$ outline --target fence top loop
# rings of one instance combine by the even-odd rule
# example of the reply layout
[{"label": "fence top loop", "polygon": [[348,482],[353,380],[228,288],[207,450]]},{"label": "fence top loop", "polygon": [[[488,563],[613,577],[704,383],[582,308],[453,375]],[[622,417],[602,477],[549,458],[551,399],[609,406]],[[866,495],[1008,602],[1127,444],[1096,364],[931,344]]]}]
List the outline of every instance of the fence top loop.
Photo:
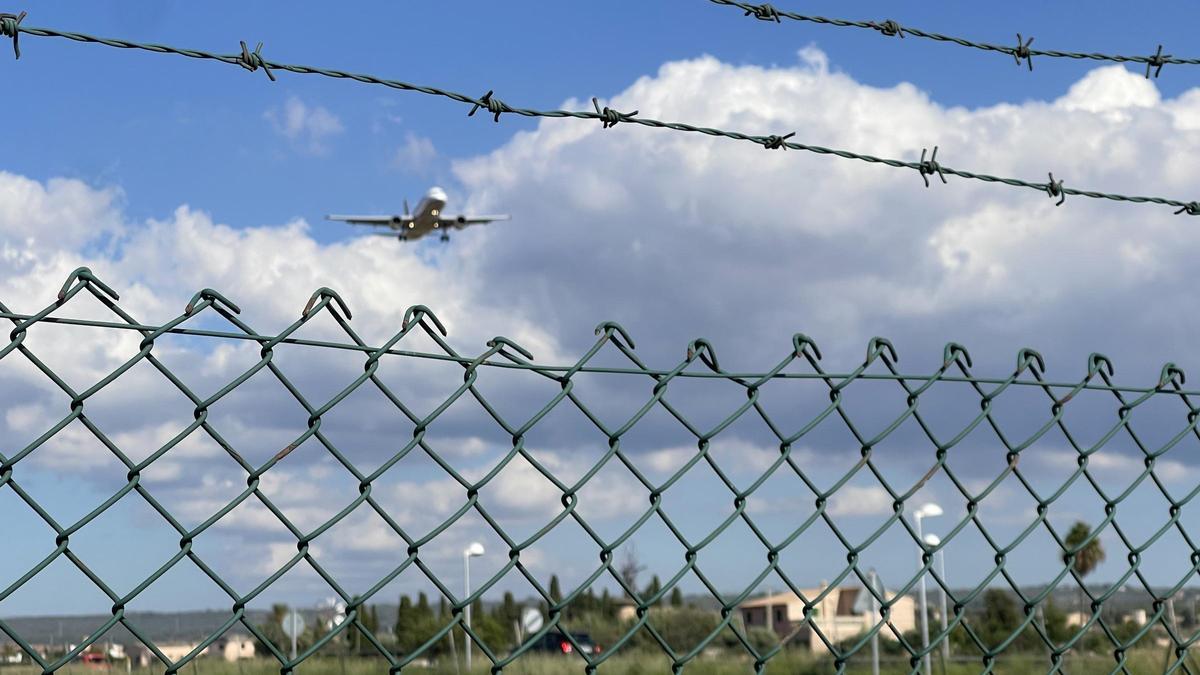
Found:
[{"label": "fence top loop", "polygon": [[185,315],[191,315],[196,307],[200,302],[205,300],[224,305],[228,310],[235,314],[240,314],[241,311],[239,307],[220,293],[210,288],[205,288],[195,294],[185,307]]},{"label": "fence top loop", "polygon": [[103,282],[86,266],[82,266],[72,271],[62,286],[58,294],[58,300],[63,301],[74,283],[79,282],[97,289],[114,300],[119,300],[120,298],[116,291]]},{"label": "fence top loop", "polygon": [[633,340],[623,326],[617,322],[613,321],[604,321],[597,326],[594,331],[596,336],[604,335],[607,339],[614,340],[619,335],[621,339],[630,350],[635,349],[635,345]]},{"label": "fence top loop", "polygon": [[698,356],[705,365],[715,372],[721,371],[714,347],[706,338],[698,338],[688,343],[686,360],[691,361]]},{"label": "fence top loop", "polygon": [[1019,372],[1031,367],[1036,364],[1036,372],[1045,373],[1045,362],[1043,356],[1036,350],[1026,347],[1018,351],[1017,358],[1017,368]]},{"label": "fence top loop", "polygon": [[[322,300],[328,299],[332,303],[336,304],[337,308],[340,308],[348,321],[352,316],[348,306],[337,292],[327,287],[321,287],[314,292],[306,304],[301,314],[302,318],[307,318],[317,304]],[[334,307],[330,305],[326,305],[332,311],[337,314]]]},{"label": "fence top loop", "polygon": [[444,337],[448,336],[447,330],[435,313],[423,304],[415,304],[406,309],[402,322],[402,330],[407,330],[413,321],[421,322],[426,318],[431,320],[439,333]]},{"label": "fence top loop", "polygon": [[868,344],[866,362],[868,365],[881,355],[889,357],[892,362],[899,362],[899,357],[891,341],[883,337],[877,336],[870,339]]},{"label": "fence top loop", "polygon": [[792,338],[793,352],[797,358],[803,357],[806,346],[811,348],[816,360],[822,360],[821,352],[816,342],[810,337],[803,333],[795,333]]},{"label": "fence top loop", "polygon": [[964,361],[968,368],[973,366],[972,359],[966,347],[956,342],[948,342],[944,348],[944,353],[943,363],[947,367],[961,357]]},{"label": "fence top loop", "polygon": [[532,360],[534,357],[532,353],[507,337],[501,336],[496,336],[486,343],[488,347],[507,347],[516,351],[527,359]]},{"label": "fence top loop", "polygon": [[1158,388],[1164,388],[1169,384],[1174,384],[1181,387],[1186,381],[1186,376],[1183,370],[1177,366],[1174,362],[1167,362],[1161,369]]}]

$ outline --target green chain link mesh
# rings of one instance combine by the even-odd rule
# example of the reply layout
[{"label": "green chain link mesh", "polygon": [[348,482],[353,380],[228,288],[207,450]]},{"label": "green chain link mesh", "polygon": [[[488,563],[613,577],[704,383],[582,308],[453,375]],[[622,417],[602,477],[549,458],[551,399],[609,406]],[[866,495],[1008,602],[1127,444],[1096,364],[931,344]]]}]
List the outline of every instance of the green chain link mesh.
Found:
[{"label": "green chain link mesh", "polygon": [[[0,359],[23,356],[70,398],[69,412],[28,446],[0,454],[0,487],[11,490],[56,533],[51,552],[0,593],[1,602],[59,558],[66,558],[112,601],[111,617],[60,659],[49,663],[4,620],[0,628],[47,673],[61,669],[119,623],[150,648],[168,673],[177,672],[238,623],[268,647],[286,674],[346,631],[359,631],[396,672],[418,659],[452,630],[464,630],[498,673],[523,656],[533,642],[551,630],[569,630],[562,614],[579,594],[605,576],[636,601],[636,619],[623,636],[599,654],[581,654],[586,672],[596,672],[640,630],[650,634],[677,671],[684,670],[721,632],[732,631],[759,672],[785,647],[757,648],[737,619],[737,608],[772,574],[804,601],[804,621],[824,645],[837,672],[860,660],[873,635],[889,632],[907,655],[912,671],[955,630],[965,631],[975,646],[981,672],[993,671],[998,656],[1023,632],[1034,631],[1046,647],[1048,672],[1064,672],[1064,656],[1090,631],[1103,633],[1113,646],[1114,672],[1126,671],[1127,650],[1161,625],[1174,655],[1166,670],[1190,672],[1186,653],[1196,637],[1180,634],[1169,600],[1200,567],[1200,552],[1179,522],[1183,506],[1200,491],[1199,485],[1179,499],[1172,497],[1155,474],[1155,459],[1196,432],[1199,415],[1179,369],[1167,363],[1155,387],[1142,390],[1114,386],[1111,365],[1103,355],[1092,354],[1086,376],[1074,385],[1045,381],[1043,358],[1033,350],[1021,350],[1015,370],[1005,379],[983,379],[971,375],[971,357],[961,345],[947,344],[941,366],[923,377],[899,374],[895,350],[886,339],[873,338],[862,366],[847,374],[823,372],[820,351],[808,336],[794,335],[790,353],[768,372],[750,376],[723,371],[709,342],[693,340],[683,361],[668,371],[649,369],[634,352],[633,342],[617,323],[600,324],[595,344],[570,367],[538,365],[521,346],[497,336],[479,356],[461,356],[444,339],[447,330],[430,310],[420,305],[408,308],[400,330],[380,346],[369,346],[349,324],[350,311],[334,290],[318,289],[297,321],[275,336],[258,334],[238,317],[239,308],[214,290],[199,291],[179,317],[157,327],[140,324],[117,304],[118,295],[84,267],[70,275],[56,301],[34,315],[16,314],[0,302],[0,316],[15,324]],[[80,423],[128,469],[126,485],[73,524],[60,524],[20,486],[21,461],[74,421]],[[71,550],[71,537],[131,492],[135,492],[179,534],[179,551],[126,594],[116,592]],[[153,367],[194,404],[194,421],[142,461],[134,463],[87,415],[88,400],[142,361]],[[128,603],[186,558],[228,594],[232,606],[226,621],[183,657],[172,661],[125,615]],[[193,433],[208,435],[244,469],[247,488],[196,527],[187,530],[141,482],[141,473]],[[241,503],[258,499],[295,537],[298,552],[251,591],[240,595],[194,551],[194,541]],[[307,429],[259,467],[248,463],[209,421],[209,408],[263,369],[276,377],[308,415]],[[346,604],[346,619],[292,659],[275,647],[247,616],[247,605],[301,561],[308,563]],[[262,477],[299,445],[314,438],[359,481],[358,498],[311,532],[300,531],[260,488]],[[373,509],[408,546],[407,558],[361,594],[350,594],[310,553],[310,543],[359,508]],[[140,348],[121,365],[81,392],[71,387],[40,358],[28,339],[30,327],[43,321],[141,332]],[[410,567],[418,568],[452,604],[452,618],[422,646],[408,654],[395,653],[361,621],[361,609],[386,585]],[[412,438],[376,470],[364,475],[322,432],[322,417],[360,387],[376,387],[415,428]],[[409,453],[419,449],[433,458],[467,495],[464,502],[444,523],[419,536],[402,528],[372,496],[372,484]],[[506,543],[509,562],[467,597],[456,595],[422,560],[422,549],[472,510]],[[197,395],[153,354],[156,340],[169,333],[252,341],[261,345],[259,361],[205,399]],[[444,411],[462,397],[473,397],[513,441],[498,464],[477,482],[463,477],[426,440],[426,433]],[[497,650],[464,624],[463,610],[513,570],[528,581],[549,607],[549,622],[511,653]],[[561,512],[525,540],[511,539],[480,497],[480,490],[519,455],[561,491]],[[577,407],[608,440],[608,450],[573,483],[563,483],[524,446],[526,434],[559,405]],[[573,519],[594,542],[600,562],[582,583],[556,602],[523,564],[520,554],[567,519]],[[606,541],[579,514],[580,490],[612,459],[624,464],[645,488],[650,504],[621,536]],[[326,402],[309,402],[273,361],[275,347],[284,343],[355,350],[364,355],[363,372]],[[689,541],[662,508],[663,493],[699,462],[707,462],[729,489],[734,512],[700,541]],[[653,484],[622,449],[622,437],[655,407],[666,411],[695,437],[699,450],[664,483]],[[685,565],[652,596],[626,584],[616,568],[613,552],[655,516],[661,520],[683,546]],[[463,382],[427,416],[418,416],[375,374],[383,358],[418,358],[451,360],[463,366]],[[759,416],[777,437],[779,455],[756,481],[739,490],[708,453],[709,443],[742,416]],[[719,626],[697,645],[673,645],[654,626],[652,609],[688,574],[694,574],[721,605]],[[699,568],[696,555],[740,519],[761,542],[766,562],[751,584],[732,596],[722,594]],[[845,547],[846,566],[819,595],[807,597],[780,564],[780,553],[819,520],[827,524]],[[776,471],[793,472],[812,490],[817,508],[782,539],[771,541],[756,524],[748,505],[750,496]],[[561,389],[531,418],[519,423],[503,418],[475,387],[480,368],[510,367],[556,382]],[[826,419],[840,419],[862,449],[861,460],[829,489],[819,489],[792,451],[804,436]],[[842,535],[828,509],[830,499],[859,471],[870,471],[891,497],[894,511],[872,534],[857,542]],[[573,392],[573,377],[582,372],[608,372],[643,378],[651,390],[644,404],[618,428],[604,425]],[[904,491],[889,484],[872,456],[872,449],[910,418],[919,424],[936,453],[937,463],[921,482]],[[873,589],[859,555],[896,522],[924,549],[924,567],[887,597]],[[694,427],[667,396],[672,380],[700,375],[739,384],[747,399],[711,430]],[[943,473],[962,495],[966,513],[937,546],[925,545],[904,514],[909,501],[934,473]],[[893,605],[909,594],[925,573],[948,592],[952,608],[948,629],[933,629],[928,649],[911,640],[889,619]],[[933,566],[933,554],[973,524],[994,551],[995,566],[974,589],[954,592]],[[845,643],[826,635],[813,613],[831,591],[845,583],[861,584],[877,601],[880,613],[871,629]],[[875,436],[864,436],[844,407],[842,393],[850,383],[869,378],[892,381],[903,392],[907,407]],[[1078,465],[1067,481],[1050,495],[1037,492],[1017,464],[1022,451],[1057,427],[1077,453]],[[819,379],[828,389],[829,405],[811,420],[772,420],[759,400],[762,384],[788,375]],[[979,504],[1011,474],[1021,482],[1036,508],[1036,518],[1007,544],[992,539],[978,514]],[[989,427],[1006,450],[1007,468],[980,489],[971,490],[946,462],[949,451],[977,427]],[[1006,556],[1039,528],[1049,533],[1063,553],[1063,564],[1041,593],[1027,595],[1005,569]],[[968,383],[982,404],[973,421],[950,437],[936,436],[920,410],[921,397],[938,382]],[[1080,477],[1092,484],[1105,506],[1106,519],[1071,546],[1047,519],[1048,508]],[[1085,586],[1071,563],[1073,556],[1110,527],[1128,548],[1129,569],[1102,593]],[[993,402],[1014,385],[1044,390],[1053,416],[1025,440],[1007,438],[992,413]],[[966,610],[988,587],[1003,581],[1020,597],[1022,621],[1006,639],[990,646],[978,633]],[[1144,455],[1144,469],[1121,494],[1107,494],[1089,472],[1088,458],[1118,434],[1127,435]],[[1120,404],[1117,422],[1093,445],[1078,444],[1063,420],[1068,402],[1086,388],[1111,393]],[[1116,522],[1117,505],[1148,478],[1170,503],[1168,521],[1143,544],[1132,541]],[[1038,614],[1054,588],[1070,576],[1086,592],[1093,616],[1064,643],[1052,640]],[[1155,591],[1140,571],[1142,553],[1170,530],[1177,530],[1191,550],[1190,569],[1175,586]],[[1160,449],[1145,446],[1130,424],[1134,411],[1155,396],[1176,398],[1186,406],[1186,426]],[[1122,640],[1100,611],[1108,599],[1130,580],[1138,580],[1153,597],[1153,614],[1137,633]],[[53,316],[83,292],[95,298],[117,317],[110,322]],[[323,312],[333,318],[349,340],[336,343],[293,338],[297,330]],[[396,346],[417,330],[440,346],[442,354],[402,353]],[[203,312],[216,313],[237,330],[228,332],[186,328]],[[631,364],[623,369],[588,365],[606,345],[619,351]],[[783,372],[795,362],[811,368],[811,373]],[[17,541],[14,546],[38,547],[45,541]]]}]

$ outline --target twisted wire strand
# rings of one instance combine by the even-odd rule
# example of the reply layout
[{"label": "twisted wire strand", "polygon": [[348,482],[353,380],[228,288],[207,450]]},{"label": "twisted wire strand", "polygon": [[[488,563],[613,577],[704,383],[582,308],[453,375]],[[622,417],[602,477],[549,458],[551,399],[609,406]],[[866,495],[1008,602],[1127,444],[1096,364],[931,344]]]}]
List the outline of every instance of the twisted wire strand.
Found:
[{"label": "twisted wire strand", "polygon": [[[251,52],[243,41],[240,53],[222,54],[161,44],[144,43],[47,28],[26,26],[10,18],[0,20],[0,33],[15,38],[21,34],[40,37],[57,37],[83,43],[212,61],[238,66],[252,72],[263,69],[272,82],[279,71],[322,76],[445,98],[471,106],[468,116],[484,109],[498,123],[502,114],[514,114],[525,117],[558,119],[570,118],[600,121],[605,129],[615,126],[618,122],[753,143],[769,150],[789,149],[917,171],[928,185],[928,175],[933,171],[945,182],[946,175],[984,182],[1029,189],[1055,196],[1072,195],[1127,203],[1165,205],[1176,209],[1175,214],[1200,215],[1200,201],[1105,192],[1063,186],[1061,181],[1037,182],[948,167],[932,160],[908,161],[787,140],[791,135],[758,135],[685,123],[659,120],[632,113],[621,113],[595,103],[596,110],[541,110],[514,106],[499,100],[491,90],[479,98],[442,88],[334,69],[270,61],[261,55],[262,42]],[[729,0],[711,0],[748,10],[754,6]],[[1158,58],[1157,63],[1170,57],[1123,57],[1127,60],[1150,63],[1139,59]],[[858,25],[857,23],[825,20],[836,25]],[[890,24],[886,28],[919,34]]]},{"label": "twisted wire strand", "polygon": [[1078,52],[1032,48],[1033,37],[1025,38],[1018,34],[1015,46],[988,43],[919,29],[890,20],[880,22],[842,19],[813,15],[808,15],[777,9],[773,5],[742,2],[738,0],[707,0],[714,4],[742,9],[745,15],[759,20],[781,23],[781,19],[838,27],[868,29],[889,37],[900,37],[911,36],[988,52],[998,53],[1013,57],[1018,65],[1027,64],[1032,71],[1032,57],[1037,56],[1041,57],[1143,64],[1147,66],[1146,77],[1158,76],[1163,66],[1168,64],[1189,65],[1200,65],[1200,58],[1185,58],[1162,54],[1162,45],[1158,46],[1157,53],[1149,55],[1122,55],[1093,52]]}]

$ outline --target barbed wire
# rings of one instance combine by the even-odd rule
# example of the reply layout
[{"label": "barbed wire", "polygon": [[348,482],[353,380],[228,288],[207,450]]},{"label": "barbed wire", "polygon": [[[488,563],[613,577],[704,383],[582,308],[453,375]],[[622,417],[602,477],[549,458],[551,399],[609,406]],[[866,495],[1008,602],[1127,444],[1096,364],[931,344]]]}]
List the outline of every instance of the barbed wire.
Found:
[{"label": "barbed wire", "polygon": [[779,9],[768,3],[759,4],[743,2],[736,0],[708,0],[714,4],[741,9],[749,17],[764,21],[779,23],[785,18],[800,22],[807,22],[830,26],[869,29],[883,36],[903,38],[907,35],[984,51],[1002,54],[1013,57],[1017,65],[1026,65],[1032,72],[1034,56],[1080,60],[1087,60],[1142,64],[1146,66],[1145,77],[1150,78],[1151,72],[1157,78],[1166,64],[1200,65],[1200,58],[1181,58],[1162,53],[1162,44],[1158,45],[1156,53],[1148,56],[1132,56],[1090,52],[1075,52],[1032,48],[1033,37],[1025,38],[1018,32],[1015,46],[986,43],[924,30],[900,24],[894,20],[874,21],[860,21],[801,14]]},{"label": "barbed wire", "polygon": [[[1200,215],[1200,201],[1124,194],[1068,187],[1051,175],[1048,183],[998,176],[950,167],[936,161],[937,147],[928,160],[923,150],[920,161],[909,161],[791,141],[794,133],[759,135],[680,122],[664,121],[614,110],[593,99],[595,110],[541,110],[510,105],[497,98],[493,89],[478,98],[442,88],[334,69],[271,61],[263,57],[261,41],[252,52],[244,41],[240,43],[240,53],[226,54],[97,36],[48,28],[25,26],[22,22],[26,13],[0,15],[0,35],[11,37],[17,58],[21,55],[17,41],[20,35],[61,38],[83,43],[162,54],[169,54],[239,66],[253,73],[261,69],[272,82],[277,71],[322,76],[445,98],[470,106],[469,117],[483,109],[496,123],[504,113],[534,118],[574,118],[600,121],[605,129],[624,123],[754,143],[768,150],[795,150],[917,171],[928,188],[928,176],[938,175],[944,183],[948,176],[1035,190],[1057,199],[1060,206],[1067,195],[1129,203],[1162,205],[1174,208],[1176,214]],[[730,3],[745,9],[744,3]]]},{"label": "barbed wire", "polygon": [[[1186,439],[1200,439],[1200,409],[1182,388],[1186,376],[1173,364],[1164,365],[1155,388],[1129,398],[1112,382],[1113,364],[1101,354],[1089,356],[1087,372],[1064,394],[1045,381],[1043,356],[1029,349],[1019,351],[1015,370],[992,387],[972,375],[972,357],[962,345],[947,343],[940,368],[926,376],[900,376],[897,352],[888,340],[874,337],[860,366],[844,376],[826,372],[817,343],[800,333],[777,365],[758,379],[740,377],[722,368],[711,342],[693,339],[683,359],[663,375],[645,366],[626,331],[613,321],[599,324],[596,341],[565,373],[543,372],[527,349],[501,336],[469,362],[446,342],[447,329],[423,304],[407,308],[398,331],[379,346],[370,346],[350,324],[351,311],[335,290],[317,288],[293,324],[275,335],[260,334],[238,316],[242,309],[219,292],[202,288],[171,321],[153,327],[139,322],[119,305],[120,296],[85,267],[69,275],[55,300],[33,315],[16,314],[0,301],[0,312],[13,325],[0,360],[19,355],[67,397],[65,415],[20,450],[0,449],[0,488],[7,488],[53,531],[51,551],[0,592],[1,603],[56,561],[64,558],[112,601],[111,616],[59,658],[45,658],[9,623],[0,619],[0,629],[47,674],[61,670],[119,623],[144,644],[168,675],[177,673],[238,623],[262,643],[286,675],[338,637],[357,631],[397,674],[454,631],[461,631],[491,663],[491,673],[502,673],[552,630],[563,632],[591,675],[643,631],[669,660],[671,672],[683,672],[726,630],[760,673],[782,652],[788,639],[763,647],[736,620],[739,609],[769,575],[779,580],[804,606],[794,630],[808,630],[841,674],[872,638],[883,635],[906,654],[911,673],[921,672],[921,661],[956,633],[974,653],[982,673],[995,672],[1000,658],[1023,632],[1044,644],[1050,673],[1065,673],[1066,658],[1088,634],[1112,645],[1113,673],[1129,671],[1131,649],[1143,640],[1167,640],[1167,671],[1193,672],[1187,656],[1200,634],[1182,633],[1170,608],[1175,596],[1200,570],[1200,550],[1181,523],[1183,509],[1200,495],[1200,485],[1173,495],[1155,471],[1156,463]],[[69,425],[78,423],[119,462],[125,485],[70,525],[59,522],[22,484],[27,458]],[[73,547],[73,537],[128,495],[135,493],[179,535],[179,550],[126,593],[118,593]],[[215,583],[231,602],[228,617],[187,654],[172,658],[125,612],[129,604],[186,559]],[[92,400],[140,364],[150,367],[194,406],[191,422],[139,462],[120,448],[124,440],[91,416]],[[142,338],[116,368],[97,370],[84,390],[71,386],[39,353],[39,326],[78,297],[91,297]],[[183,525],[145,483],[144,472],[192,435],[211,438],[245,473],[246,487],[192,528]],[[246,502],[261,504],[295,539],[297,552],[248,592],[240,593],[207,562],[195,545],[218,522]],[[346,621],[324,628],[306,649],[289,658],[247,615],[247,605],[303,562],[346,604]],[[220,431],[211,410],[259,372],[278,381],[308,418],[302,432],[262,464],[254,465]],[[358,484],[351,502],[312,530],[304,531],[263,491],[263,477],[310,440],[309,450],[333,457]],[[205,317],[221,319],[261,347],[253,364],[222,375],[223,385],[205,398],[155,354],[156,341]],[[276,348],[318,317],[329,317],[365,358],[361,371],[323,402],[309,400],[276,362]],[[406,546],[404,559],[358,592],[342,583],[317,559],[312,543],[358,509],[378,515]],[[461,491],[462,504],[423,535],[397,522],[373,493],[381,477],[411,453],[428,455]],[[355,465],[322,427],[323,418],[358,389],[382,393],[386,409],[413,424],[412,437],[369,473]],[[432,584],[452,608],[423,643],[406,651],[393,649],[363,618],[363,608],[394,580],[408,570]],[[461,382],[430,412],[419,415],[379,377],[380,365],[394,347],[413,335],[423,335],[463,366]],[[470,593],[455,594],[425,559],[430,543],[472,512],[504,543],[509,561]],[[465,623],[463,611],[509,575],[530,585],[549,611],[545,626],[507,650]],[[521,540],[510,536],[482,490],[512,462],[523,460],[558,490],[562,507],[539,529]],[[442,415],[458,401],[473,399],[512,442],[484,476],[472,481],[438,452],[433,429],[456,424]],[[602,434],[608,447],[570,484],[554,474],[526,444],[532,429],[560,406],[580,411],[579,427]],[[522,562],[523,554],[555,529],[576,524],[599,552],[599,563],[567,594],[555,597]],[[647,389],[645,402],[625,420],[606,423],[580,397],[575,378],[604,349],[626,358]],[[733,511],[702,538],[688,537],[664,507],[664,494],[697,465],[706,465],[728,491]],[[615,536],[603,537],[580,511],[589,499],[580,493],[610,463],[626,469],[649,497],[649,505]],[[696,440],[696,451],[661,483],[649,478],[622,439],[653,410],[663,411]],[[682,566],[655,590],[638,590],[615,567],[615,551],[655,518],[684,552]],[[605,579],[635,604],[635,615],[602,654],[582,650],[568,611],[581,594]],[[481,365],[503,358],[559,385],[536,412],[521,422],[502,415],[477,388]],[[690,574],[720,606],[716,628],[695,645],[681,645],[656,626],[657,605]],[[696,425],[679,407],[670,383],[692,368],[707,369],[742,389],[747,397],[712,427]],[[760,420],[778,444],[778,455],[750,485],[738,485],[711,450],[740,419]],[[846,566],[819,591],[807,592],[788,572],[780,555],[820,522],[844,549]],[[751,582],[726,594],[704,572],[698,555],[736,523],[743,523],[766,555],[744,557]],[[816,468],[795,449],[825,420],[850,432],[862,456],[831,485],[821,488],[812,475]],[[892,511],[861,540],[849,537],[830,502],[856,476],[867,478],[886,492]],[[775,475],[794,476],[813,499],[814,511],[773,538],[764,529],[756,491]],[[934,456],[931,468],[912,485],[890,482],[875,453],[894,431],[911,419]],[[889,593],[877,588],[862,565],[867,549],[893,527],[920,551],[920,568]],[[805,415],[793,410],[771,416],[764,406],[764,383],[793,364],[817,374],[830,399]],[[962,502],[956,519],[937,543],[928,543],[904,514],[933,476],[944,476]],[[954,590],[932,560],[968,527],[979,533],[995,563],[968,590]],[[901,603],[927,574],[953,603],[947,624],[922,645],[905,631]],[[865,430],[847,407],[847,391],[873,369],[891,373],[905,405]],[[1023,438],[1005,435],[996,409],[999,398],[1024,376],[1039,383],[1050,415]],[[1038,592],[1024,591],[1007,568],[1008,557],[1037,531],[1046,533],[1062,556],[1050,583]],[[1007,544],[988,528],[979,506],[1011,477],[1037,507],[1029,522]],[[879,608],[852,638],[841,641],[817,611],[835,589],[857,581]],[[1051,433],[1071,449],[1077,464],[1061,484],[1040,492],[1018,460]],[[980,406],[952,428],[932,423],[927,394],[950,371],[968,379]],[[1127,551],[1127,567],[1107,589],[1089,589],[1074,560],[1106,531]],[[1104,519],[1081,538],[1060,533],[1048,516],[1073,484],[1092,491],[1104,506]],[[997,476],[976,483],[949,463],[951,452],[977,429],[986,429],[1006,460]],[[1092,615],[1056,639],[1038,616],[1057,586],[1069,579],[1087,596]],[[1093,457],[1120,433],[1144,467],[1117,493],[1106,489],[1088,467]],[[1117,519],[1123,505],[1141,484],[1158,491],[1167,505],[1165,522],[1140,542]],[[1148,551],[1169,532],[1176,532],[1186,548],[1188,570],[1168,588],[1151,586],[1142,569]],[[1022,604],[998,641],[981,633],[980,618],[967,612],[993,584],[1006,585]],[[1139,584],[1153,601],[1150,619],[1133,634],[1119,633],[1104,604],[1129,582]],[[1087,444],[1078,439],[1079,418],[1066,419],[1073,400],[1094,379],[1112,392],[1115,419],[1095,422]],[[1178,429],[1163,430],[1161,445],[1146,442],[1134,430],[1134,419],[1146,403],[1162,396],[1177,403]],[[51,540],[21,534],[5,543],[13,548]],[[77,325],[113,328],[100,320],[75,320]],[[1155,512],[1138,507],[1136,521]]]}]

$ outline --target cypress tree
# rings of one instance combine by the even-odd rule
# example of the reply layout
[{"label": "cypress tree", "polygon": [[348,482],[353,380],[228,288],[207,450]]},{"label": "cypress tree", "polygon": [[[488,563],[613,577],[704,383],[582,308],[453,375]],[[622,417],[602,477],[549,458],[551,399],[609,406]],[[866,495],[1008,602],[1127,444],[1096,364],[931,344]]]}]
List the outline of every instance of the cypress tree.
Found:
[{"label": "cypress tree", "polygon": [[684,604],[684,597],[679,587],[675,586],[671,591],[669,603],[671,607],[682,607]]}]

